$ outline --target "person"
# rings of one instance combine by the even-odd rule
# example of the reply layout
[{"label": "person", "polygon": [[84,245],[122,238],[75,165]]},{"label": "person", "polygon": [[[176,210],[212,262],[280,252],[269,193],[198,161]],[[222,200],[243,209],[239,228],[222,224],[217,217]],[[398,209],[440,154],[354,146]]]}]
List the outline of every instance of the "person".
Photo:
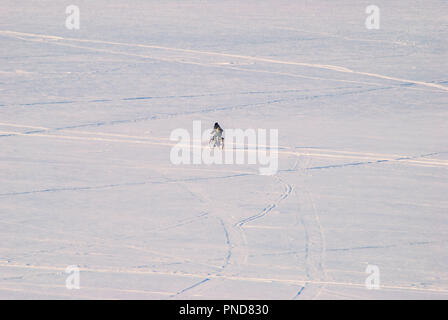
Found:
[{"label": "person", "polygon": [[[221,147],[222,150],[224,147],[224,143],[223,130],[218,123],[219,122],[215,122],[213,131],[211,132],[212,136],[210,140],[210,145],[211,143],[212,148],[217,147]],[[212,143],[213,141],[213,145]]]}]

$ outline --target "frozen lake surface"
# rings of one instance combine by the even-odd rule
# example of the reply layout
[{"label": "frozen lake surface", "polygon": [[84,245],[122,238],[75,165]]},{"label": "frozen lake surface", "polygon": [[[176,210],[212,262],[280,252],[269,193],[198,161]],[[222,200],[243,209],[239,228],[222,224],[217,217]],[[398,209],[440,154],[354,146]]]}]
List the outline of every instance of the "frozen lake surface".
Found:
[{"label": "frozen lake surface", "polygon": [[[375,1],[380,10],[380,29],[366,29],[366,3],[361,1],[255,1],[76,1],[80,11],[80,30],[70,30],[65,27],[66,3],[55,1],[2,1],[0,20],[0,299],[448,299],[448,40],[448,4],[445,0]],[[190,131],[196,119],[209,129],[217,120],[223,128],[279,129],[279,171],[273,176],[260,175],[256,164],[175,165],[170,161],[171,131],[180,128]],[[67,267],[74,265],[80,269],[80,289],[66,289]],[[377,266],[380,290],[366,289],[367,267]]]}]

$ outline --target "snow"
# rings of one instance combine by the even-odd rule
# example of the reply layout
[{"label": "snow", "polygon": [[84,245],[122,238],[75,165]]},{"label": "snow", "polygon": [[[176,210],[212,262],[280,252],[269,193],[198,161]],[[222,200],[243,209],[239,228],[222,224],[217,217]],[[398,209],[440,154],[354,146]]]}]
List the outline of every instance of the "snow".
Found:
[{"label": "snow", "polygon": [[[53,1],[3,1],[0,15],[0,241],[0,299],[448,299],[448,199],[447,97],[448,93],[448,5],[445,0],[374,1],[381,11],[380,30],[368,30],[365,25],[367,2],[353,1],[224,1],[79,1],[80,30],[68,30],[65,26],[65,3]],[[205,165],[173,165],[170,160],[170,132],[181,127],[191,132],[195,119],[211,129],[216,120],[225,128],[279,129],[279,171],[273,176],[259,175],[259,165],[241,164]],[[367,289],[365,283],[369,264],[380,268],[380,290]],[[66,289],[67,266],[80,266],[80,289]]]}]

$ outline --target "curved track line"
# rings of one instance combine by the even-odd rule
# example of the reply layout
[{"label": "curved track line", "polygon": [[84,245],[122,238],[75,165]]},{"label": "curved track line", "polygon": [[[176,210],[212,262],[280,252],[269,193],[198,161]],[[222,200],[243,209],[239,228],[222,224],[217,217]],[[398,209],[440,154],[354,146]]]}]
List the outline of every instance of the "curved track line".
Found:
[{"label": "curved track line", "polygon": [[[232,58],[242,59],[246,60],[286,65],[290,65],[329,70],[337,72],[354,74],[394,81],[411,83],[443,90],[448,92],[448,87],[433,83],[395,77],[374,73],[358,71],[341,66],[321,64],[289,61],[243,55],[208,51],[176,48],[154,45],[150,45],[136,44],[117,42],[98,40],[94,40],[71,38],[66,38],[58,36],[44,35],[18,32],[7,30],[0,30],[0,34],[19,37],[22,36],[34,38],[47,39],[59,41],[63,40],[67,41],[95,43],[104,44],[137,47],[155,49],[169,51],[189,53]],[[136,54],[131,54],[135,56],[140,56]]]},{"label": "curved track line", "polygon": [[272,203],[267,206],[259,213],[241,220],[235,224],[235,226],[242,227],[246,224],[252,221],[256,220],[265,216],[275,208],[284,200],[289,197],[289,196],[294,189],[294,187],[284,182],[279,178],[277,176],[277,178],[284,186],[284,190],[280,197],[273,203]]},{"label": "curved track line", "polygon": [[307,281],[303,283],[297,293],[292,299],[296,299],[311,284],[317,285],[317,292],[312,299],[316,299],[321,293],[327,279],[327,274],[325,268],[325,257],[326,243],[323,230],[315,205],[314,201],[308,191],[302,190],[300,192],[300,198],[296,191],[294,193],[298,200],[300,212],[298,218],[303,226],[305,239],[305,274]]}]

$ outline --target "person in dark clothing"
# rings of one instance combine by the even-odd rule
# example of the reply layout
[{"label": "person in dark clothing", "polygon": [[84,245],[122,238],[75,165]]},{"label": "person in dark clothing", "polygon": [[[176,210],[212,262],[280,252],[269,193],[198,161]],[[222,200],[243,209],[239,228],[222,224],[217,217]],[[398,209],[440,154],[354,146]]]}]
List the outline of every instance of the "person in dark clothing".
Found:
[{"label": "person in dark clothing", "polygon": [[210,144],[212,148],[216,147],[220,147],[222,150],[224,147],[224,143],[223,130],[218,123],[219,122],[215,122],[213,131],[211,132],[212,136],[210,140]]}]

